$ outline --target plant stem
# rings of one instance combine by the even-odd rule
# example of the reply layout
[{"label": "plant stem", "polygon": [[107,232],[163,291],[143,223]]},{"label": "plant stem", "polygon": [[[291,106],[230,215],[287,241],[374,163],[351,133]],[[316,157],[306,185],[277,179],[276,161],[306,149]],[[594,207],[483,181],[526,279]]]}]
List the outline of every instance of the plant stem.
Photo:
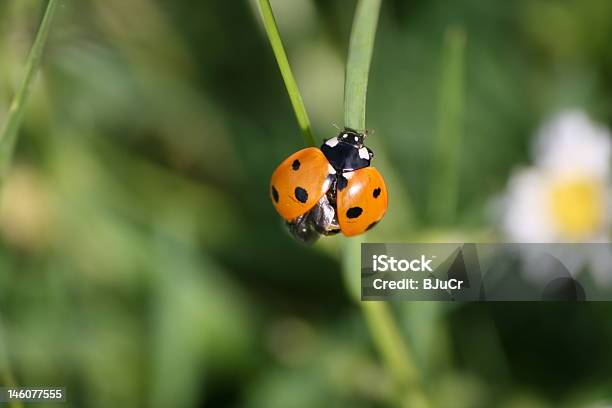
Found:
[{"label": "plant stem", "polygon": [[[5,177],[10,165],[20,125],[24,114],[28,99],[35,76],[38,71],[45,43],[49,33],[53,16],[57,5],[58,0],[49,0],[33,44],[26,62],[24,77],[12,101],[5,121],[0,130],[0,186]],[[0,318],[0,376],[4,385],[8,387],[14,388],[18,385],[10,366],[5,337],[5,327]],[[24,405],[18,400],[13,400],[8,403],[13,408],[20,408]]]},{"label": "plant stem", "polygon": [[24,76],[11,104],[5,121],[0,131],[0,183],[2,182],[9,168],[16,142],[19,128],[24,114],[28,99],[35,76],[39,69],[45,43],[51,27],[51,24],[58,0],[49,0],[33,44],[27,59],[26,63]]},{"label": "plant stem", "polygon": [[447,224],[454,221],[457,207],[459,184],[460,150],[463,134],[463,108],[464,102],[463,91],[464,55],[466,39],[465,33],[460,27],[450,27],[446,33],[442,64],[442,72],[439,93],[438,133],[434,145],[432,165],[432,178],[428,209],[431,221]]},{"label": "plant stem", "polygon": [[399,406],[414,408],[424,408],[429,406],[421,387],[420,374],[413,358],[403,339],[396,322],[387,303],[374,301],[361,302],[361,306],[376,347],[379,351],[394,382],[394,387],[396,394],[396,401]]},{"label": "plant stem", "polygon": [[371,58],[372,56],[381,0],[360,0],[357,5],[351,31],[345,76],[345,92],[344,96],[345,118],[345,125],[356,130],[365,130],[366,97]]},{"label": "plant stem", "polygon": [[289,96],[293,108],[299,125],[302,132],[305,143],[310,146],[316,146],[314,137],[312,133],[310,121],[307,114],[300,92],[290,67],[288,59],[281,40],[280,35],[269,0],[258,0],[259,8],[267,35],[272,48]]},{"label": "plant stem", "polygon": [[[407,407],[424,407],[428,405],[421,387],[421,379],[411,352],[402,338],[401,333],[388,305],[383,302],[361,302],[360,304],[376,347],[381,355],[394,382],[398,404]],[[369,71],[373,50],[381,0],[360,0],[357,5],[352,27],[346,68],[345,87],[345,125],[350,128],[365,130],[366,99]],[[359,253],[356,246],[360,245],[360,239],[350,239],[345,246],[345,253],[350,254],[353,258]],[[354,297],[355,293],[354,285],[349,285],[349,291]],[[348,277],[347,282],[356,282]],[[357,269],[351,269],[350,273],[355,273]]]}]

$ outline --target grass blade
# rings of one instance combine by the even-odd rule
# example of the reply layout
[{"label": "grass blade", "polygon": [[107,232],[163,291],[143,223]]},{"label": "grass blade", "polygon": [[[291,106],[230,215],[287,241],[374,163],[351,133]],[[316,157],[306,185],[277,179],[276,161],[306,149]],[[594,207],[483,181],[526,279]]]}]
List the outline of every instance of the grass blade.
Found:
[{"label": "grass blade", "polygon": [[[360,302],[364,316],[375,344],[384,361],[388,371],[394,382],[398,405],[409,407],[424,407],[428,405],[420,385],[420,376],[411,352],[401,335],[398,325],[388,304],[384,302]],[[365,130],[367,85],[377,26],[381,0],[360,0],[357,5],[350,39],[345,78],[345,126],[359,130]],[[354,275],[359,269],[351,266],[356,263],[360,253],[359,246],[363,238],[348,239],[344,249],[345,253],[344,260],[345,266],[344,271],[349,293],[354,297],[358,296],[357,282]]]},{"label": "grass blade", "polygon": [[288,59],[281,40],[280,35],[269,0],[258,0],[259,8],[267,35],[272,48],[289,96],[293,108],[299,125],[302,132],[305,143],[310,146],[316,146],[314,137],[312,133],[311,126],[300,92],[290,67]]},{"label": "grass blade", "polygon": [[398,406],[414,408],[425,408],[429,406],[425,396],[421,389],[420,374],[410,351],[403,339],[396,320],[390,308],[388,303],[380,301],[361,302],[363,312],[375,345],[381,354],[388,370],[395,383],[396,402]]},{"label": "grass blade", "polygon": [[351,32],[345,77],[345,93],[344,97],[345,117],[345,125],[356,130],[365,130],[366,97],[371,59],[373,51],[381,0],[363,0],[358,2]]},{"label": "grass blade", "polygon": [[[8,113],[0,131],[0,185],[7,173],[11,160],[19,129],[24,113],[31,87],[39,67],[45,42],[48,36],[54,12],[57,5],[57,0],[49,0],[35,39],[26,62],[24,77],[11,103]],[[16,387],[17,385],[13,374],[10,365],[4,337],[4,325],[0,324],[0,366],[2,382],[5,386]],[[21,401],[13,401],[8,404],[14,408],[22,408]]]},{"label": "grass blade", "polygon": [[457,208],[459,185],[459,168],[460,148],[463,136],[463,121],[464,99],[463,87],[464,67],[464,58],[466,38],[464,31],[457,27],[452,27],[446,31],[442,65],[442,73],[439,97],[439,124],[437,137],[434,143],[432,178],[428,209],[431,221],[439,223],[449,223],[454,221]]},{"label": "grass blade", "polygon": [[37,72],[38,72],[45,43],[50,30],[53,17],[58,1],[59,0],[49,0],[35,39],[26,62],[24,77],[11,103],[7,117],[0,131],[0,183],[4,178],[10,165],[15,146],[19,129],[26,107],[29,94]]}]

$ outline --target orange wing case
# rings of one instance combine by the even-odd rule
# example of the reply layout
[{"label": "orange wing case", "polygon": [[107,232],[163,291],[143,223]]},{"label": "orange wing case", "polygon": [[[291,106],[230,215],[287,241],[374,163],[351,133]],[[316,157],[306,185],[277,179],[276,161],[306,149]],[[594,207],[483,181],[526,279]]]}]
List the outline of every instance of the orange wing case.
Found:
[{"label": "orange wing case", "polygon": [[330,174],[334,172],[324,155],[318,148],[310,147],[299,151],[290,156],[277,167],[271,177],[270,192],[273,203],[279,214],[287,221],[291,221],[310,210],[328,190],[331,184]]},{"label": "orange wing case", "polygon": [[382,219],[387,209],[388,197],[387,189],[384,181],[380,173],[374,167],[367,167],[351,172],[343,174],[348,180],[347,184],[342,189],[338,188],[337,195],[337,215],[341,231],[346,236],[352,236],[360,234],[370,229],[378,222]]}]

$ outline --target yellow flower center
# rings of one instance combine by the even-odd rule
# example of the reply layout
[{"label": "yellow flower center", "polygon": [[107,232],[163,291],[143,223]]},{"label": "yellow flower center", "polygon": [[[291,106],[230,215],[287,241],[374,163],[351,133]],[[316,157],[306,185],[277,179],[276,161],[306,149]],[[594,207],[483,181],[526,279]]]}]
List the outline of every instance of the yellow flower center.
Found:
[{"label": "yellow flower center", "polygon": [[573,179],[569,180],[564,180],[553,185],[550,196],[552,213],[557,228],[562,235],[569,239],[576,240],[588,239],[590,235],[597,231],[603,221],[604,209],[604,192],[601,183],[596,180],[590,179]]}]

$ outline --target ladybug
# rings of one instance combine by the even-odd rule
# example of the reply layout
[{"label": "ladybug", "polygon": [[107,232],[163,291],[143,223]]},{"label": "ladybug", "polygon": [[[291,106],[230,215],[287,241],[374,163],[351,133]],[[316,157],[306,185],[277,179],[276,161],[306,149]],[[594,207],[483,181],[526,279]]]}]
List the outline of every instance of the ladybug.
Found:
[{"label": "ladybug", "polygon": [[285,221],[292,235],[302,242],[311,243],[321,235],[333,235],[340,232],[347,237],[361,234],[375,226],[383,217],[387,209],[388,199],[387,189],[383,178],[377,169],[369,166],[374,153],[363,144],[366,134],[345,127],[338,135],[325,141],[320,148],[311,147],[303,149],[291,155],[278,166],[272,175],[270,185],[270,195],[275,208]]}]

